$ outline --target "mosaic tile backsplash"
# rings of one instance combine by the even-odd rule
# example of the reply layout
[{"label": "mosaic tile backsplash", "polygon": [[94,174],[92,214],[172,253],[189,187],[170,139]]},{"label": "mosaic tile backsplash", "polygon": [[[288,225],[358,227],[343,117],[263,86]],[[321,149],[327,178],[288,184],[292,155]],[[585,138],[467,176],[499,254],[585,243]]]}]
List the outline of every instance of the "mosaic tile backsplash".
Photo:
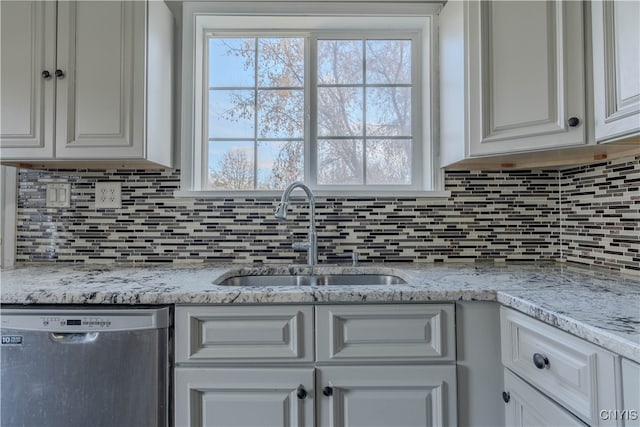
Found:
[{"label": "mosaic tile backsplash", "polygon": [[[452,197],[439,199],[366,197],[345,199],[332,197],[317,197],[317,219],[320,262],[337,262],[337,255],[358,250],[362,262],[434,262],[492,260],[508,261],[565,259],[578,262],[595,263],[622,270],[638,270],[639,162],[639,157],[561,171],[536,170],[499,172],[475,171],[447,171],[444,184]],[[47,171],[21,170],[19,180],[17,261],[22,262],[48,261],[72,263],[123,262],[142,262],[151,263],[217,261],[244,263],[251,262],[305,262],[305,254],[292,252],[291,242],[305,239],[308,221],[306,202],[302,197],[292,201],[287,222],[276,221],[272,213],[278,198],[232,197],[206,200],[172,197],[179,186],[179,171],[136,170],[61,170]],[[120,181],[122,185],[122,209],[94,209],[94,185],[100,181]],[[45,208],[45,186],[51,179],[71,182],[71,208]],[[594,252],[587,246],[591,235],[605,235]],[[616,232],[620,238],[609,238],[610,231]],[[603,220],[594,223],[594,216]]]},{"label": "mosaic tile backsplash", "polygon": [[640,273],[640,156],[612,162],[606,162],[562,170],[560,186],[562,190],[561,216],[560,214],[562,235],[561,244],[562,257],[568,261],[577,262]]}]

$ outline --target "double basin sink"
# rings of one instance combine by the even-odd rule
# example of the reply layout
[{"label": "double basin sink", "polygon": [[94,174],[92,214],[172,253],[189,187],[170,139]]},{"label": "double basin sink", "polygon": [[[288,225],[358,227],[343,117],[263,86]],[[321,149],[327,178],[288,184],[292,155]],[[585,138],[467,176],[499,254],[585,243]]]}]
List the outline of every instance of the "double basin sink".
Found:
[{"label": "double basin sink", "polygon": [[219,279],[215,284],[223,286],[262,287],[285,286],[292,286],[296,287],[305,286],[364,286],[387,285],[398,285],[408,283],[402,278],[393,274],[365,273],[345,274],[312,273],[282,274],[277,272],[273,274],[235,274],[231,273],[228,277]]}]

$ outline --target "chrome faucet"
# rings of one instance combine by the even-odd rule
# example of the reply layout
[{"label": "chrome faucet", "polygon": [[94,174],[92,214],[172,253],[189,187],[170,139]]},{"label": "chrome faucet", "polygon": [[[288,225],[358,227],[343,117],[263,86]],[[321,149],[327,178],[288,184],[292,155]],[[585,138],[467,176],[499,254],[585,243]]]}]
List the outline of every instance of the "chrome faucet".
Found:
[{"label": "chrome faucet", "polygon": [[317,237],[315,219],[315,200],[314,195],[310,188],[302,182],[295,181],[287,186],[282,195],[280,203],[277,206],[275,210],[275,217],[278,219],[286,219],[287,213],[287,209],[291,192],[297,188],[301,188],[306,194],[309,200],[310,222],[308,236],[308,241],[304,243],[293,243],[293,249],[297,251],[307,251],[308,265],[313,266],[317,264]]}]

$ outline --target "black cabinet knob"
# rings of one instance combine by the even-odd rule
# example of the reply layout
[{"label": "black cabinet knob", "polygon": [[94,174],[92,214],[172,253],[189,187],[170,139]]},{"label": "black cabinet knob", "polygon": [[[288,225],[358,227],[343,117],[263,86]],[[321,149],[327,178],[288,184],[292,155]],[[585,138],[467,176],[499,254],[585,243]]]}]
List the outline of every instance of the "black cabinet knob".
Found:
[{"label": "black cabinet knob", "polygon": [[580,123],[580,119],[576,117],[572,117],[568,119],[568,125],[571,127],[575,127],[579,125]]},{"label": "black cabinet knob", "polygon": [[51,73],[47,70],[43,70],[45,71],[42,71],[41,75],[43,79],[47,80],[51,78]]},{"label": "black cabinet knob", "polygon": [[510,393],[505,391],[502,392],[502,397],[504,402],[507,403],[510,401]]},{"label": "black cabinet knob", "polygon": [[533,356],[533,362],[537,369],[543,369],[549,366],[549,361],[547,357],[539,353],[535,353]]},{"label": "black cabinet knob", "polygon": [[55,76],[60,79],[64,78],[65,75],[63,71],[59,69],[58,68],[55,72]]},{"label": "black cabinet knob", "polygon": [[299,386],[297,389],[297,395],[298,399],[302,399],[301,400],[306,398],[308,394],[303,385],[299,385]]},{"label": "black cabinet knob", "polygon": [[329,397],[333,395],[333,391],[332,387],[326,386],[328,387],[324,387],[322,391],[323,395]]}]

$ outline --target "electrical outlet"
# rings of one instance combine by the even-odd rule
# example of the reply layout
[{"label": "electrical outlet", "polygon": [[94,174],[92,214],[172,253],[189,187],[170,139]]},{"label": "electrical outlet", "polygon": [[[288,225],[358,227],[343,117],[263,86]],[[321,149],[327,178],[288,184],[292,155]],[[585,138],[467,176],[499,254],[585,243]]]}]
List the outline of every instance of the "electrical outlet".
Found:
[{"label": "electrical outlet", "polygon": [[70,184],[61,182],[51,182],[46,184],[46,207],[70,207]]},{"label": "electrical outlet", "polygon": [[96,182],[95,189],[95,205],[96,209],[101,208],[121,208],[121,182]]}]

